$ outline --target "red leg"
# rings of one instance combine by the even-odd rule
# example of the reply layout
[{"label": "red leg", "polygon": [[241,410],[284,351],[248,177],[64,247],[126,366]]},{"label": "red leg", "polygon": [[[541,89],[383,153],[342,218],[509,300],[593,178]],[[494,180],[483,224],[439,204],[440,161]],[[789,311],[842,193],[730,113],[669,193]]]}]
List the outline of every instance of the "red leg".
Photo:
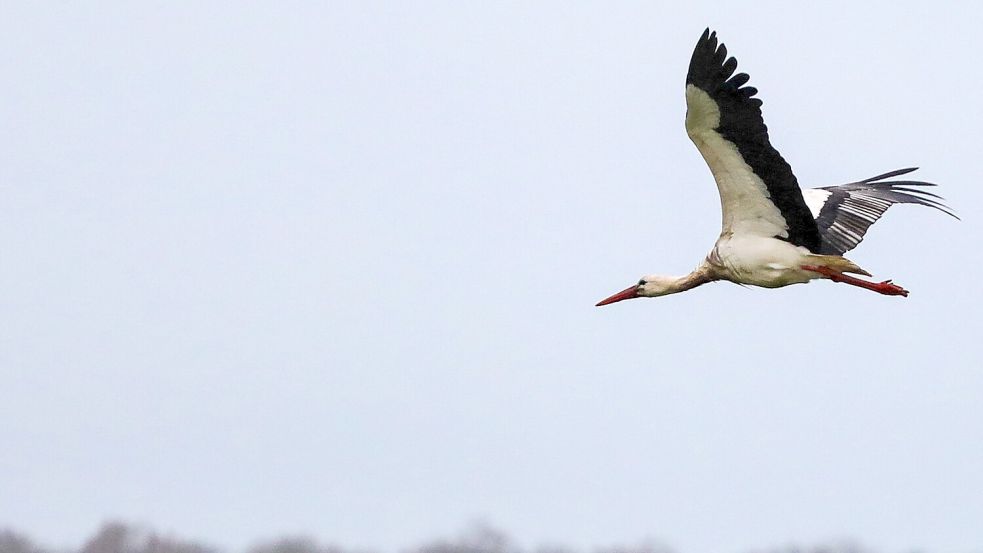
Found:
[{"label": "red leg", "polygon": [[827,267],[810,265],[801,265],[802,269],[819,273],[824,275],[834,282],[840,282],[874,291],[886,295],[898,295],[907,297],[909,292],[903,288],[893,283],[889,280],[878,283],[870,282],[841,273]]}]

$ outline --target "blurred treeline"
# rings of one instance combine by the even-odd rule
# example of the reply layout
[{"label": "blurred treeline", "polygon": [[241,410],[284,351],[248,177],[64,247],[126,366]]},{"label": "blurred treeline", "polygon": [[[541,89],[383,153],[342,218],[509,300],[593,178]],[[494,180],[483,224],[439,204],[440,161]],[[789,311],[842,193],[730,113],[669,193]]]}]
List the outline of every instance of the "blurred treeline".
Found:
[{"label": "blurred treeline", "polygon": [[[159,533],[146,527],[118,522],[108,522],[78,548],[55,548],[35,542],[33,538],[13,530],[0,528],[0,553],[235,553],[224,548]],[[671,549],[659,542],[648,540],[634,545],[605,547],[584,551],[556,544],[542,545],[532,549],[520,547],[503,532],[484,524],[476,524],[455,538],[436,540],[401,550],[397,553],[674,553]],[[242,553],[379,553],[322,543],[305,536],[287,536],[269,540],[259,541]],[[786,546],[778,548],[757,550],[749,553],[870,553],[852,542],[838,544],[813,547]]]}]

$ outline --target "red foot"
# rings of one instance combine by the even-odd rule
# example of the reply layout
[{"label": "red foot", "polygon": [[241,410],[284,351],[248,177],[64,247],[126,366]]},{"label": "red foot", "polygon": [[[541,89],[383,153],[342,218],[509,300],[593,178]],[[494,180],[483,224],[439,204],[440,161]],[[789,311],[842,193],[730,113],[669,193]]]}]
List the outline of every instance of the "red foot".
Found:
[{"label": "red foot", "polygon": [[802,269],[822,274],[835,282],[840,282],[874,291],[886,295],[894,295],[907,297],[909,292],[900,286],[893,284],[891,280],[875,283],[866,281],[861,279],[846,275],[824,266],[802,265]]},{"label": "red foot", "polygon": [[887,280],[873,285],[870,289],[885,295],[897,295],[905,297],[909,296],[909,291],[900,286],[893,284],[891,280]]}]

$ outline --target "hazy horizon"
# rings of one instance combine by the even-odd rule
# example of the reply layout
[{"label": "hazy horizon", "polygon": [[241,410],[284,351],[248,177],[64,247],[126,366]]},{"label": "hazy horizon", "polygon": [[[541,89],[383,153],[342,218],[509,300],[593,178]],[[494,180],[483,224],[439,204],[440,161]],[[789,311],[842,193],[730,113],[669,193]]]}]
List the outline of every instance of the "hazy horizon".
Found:
[{"label": "hazy horizon", "polygon": [[[582,551],[557,542],[529,545],[518,543],[503,530],[485,521],[473,521],[450,536],[434,537],[420,543],[388,552],[351,548],[306,534],[291,534],[253,538],[244,549],[246,553],[578,553]],[[232,553],[229,548],[188,538],[172,531],[162,532],[151,525],[119,521],[107,521],[82,543],[75,546],[52,547],[14,530],[0,527],[0,553]],[[753,549],[747,553],[865,553],[874,551],[851,539],[840,538],[828,540],[823,544],[808,546],[785,544]],[[675,553],[674,549],[656,538],[647,536],[632,541],[599,545],[589,548],[592,553]]]}]

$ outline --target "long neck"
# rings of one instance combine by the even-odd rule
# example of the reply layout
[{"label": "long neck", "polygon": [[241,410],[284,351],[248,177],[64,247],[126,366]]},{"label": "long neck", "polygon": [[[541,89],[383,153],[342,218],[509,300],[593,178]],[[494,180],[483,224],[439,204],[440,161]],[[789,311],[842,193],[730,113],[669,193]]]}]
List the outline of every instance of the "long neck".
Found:
[{"label": "long neck", "polygon": [[670,293],[676,293],[686,291],[714,280],[711,274],[710,267],[704,262],[690,273],[686,275],[678,277],[670,286]]}]

